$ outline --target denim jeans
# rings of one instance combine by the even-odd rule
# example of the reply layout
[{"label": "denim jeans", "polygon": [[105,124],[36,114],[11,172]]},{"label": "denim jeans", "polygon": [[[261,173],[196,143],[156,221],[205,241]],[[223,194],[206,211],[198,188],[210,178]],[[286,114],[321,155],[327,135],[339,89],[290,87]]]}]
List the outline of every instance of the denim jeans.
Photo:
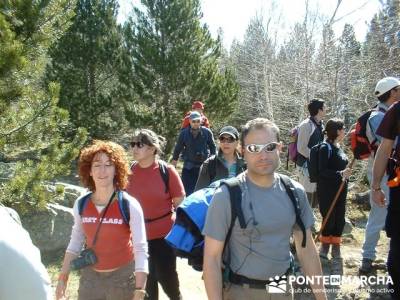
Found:
[{"label": "denim jeans", "polygon": [[200,167],[194,167],[190,169],[183,168],[182,171],[182,182],[184,186],[185,190],[186,196],[188,196],[194,192],[194,189],[199,175]]},{"label": "denim jeans", "polygon": [[[376,256],[376,247],[380,237],[380,230],[384,229],[386,216],[387,216],[387,207],[380,207],[370,198],[371,209],[369,214],[365,232],[365,237],[362,249],[362,257],[368,259],[375,260]],[[385,175],[382,180],[380,186],[385,195],[386,201],[387,205],[389,201],[389,189],[387,185],[386,185],[388,177]],[[370,183],[372,182],[372,162],[369,162],[367,176]]]}]

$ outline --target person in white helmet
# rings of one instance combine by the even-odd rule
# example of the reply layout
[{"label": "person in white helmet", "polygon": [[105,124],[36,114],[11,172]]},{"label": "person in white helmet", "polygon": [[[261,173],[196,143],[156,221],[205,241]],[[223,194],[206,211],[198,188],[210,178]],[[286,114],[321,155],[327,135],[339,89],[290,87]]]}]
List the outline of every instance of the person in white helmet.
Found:
[{"label": "person in white helmet", "polygon": [[[400,100],[400,82],[397,78],[391,77],[385,77],[378,82],[375,88],[375,95],[379,101],[375,109],[371,114],[368,120],[366,132],[369,141],[375,150],[368,161],[367,175],[370,185],[372,181],[372,169],[376,150],[381,142],[382,138],[376,131],[381,123],[386,112],[391,105],[399,100]],[[362,262],[360,268],[360,273],[369,273],[372,269],[372,264],[376,257],[376,248],[380,235],[380,231],[384,228],[387,211],[387,207],[389,199],[389,189],[386,183],[389,177],[385,174],[382,180],[381,180],[379,188],[385,193],[386,205],[382,207],[378,205],[370,198],[371,209],[369,215],[365,233],[365,237],[362,249]]]}]

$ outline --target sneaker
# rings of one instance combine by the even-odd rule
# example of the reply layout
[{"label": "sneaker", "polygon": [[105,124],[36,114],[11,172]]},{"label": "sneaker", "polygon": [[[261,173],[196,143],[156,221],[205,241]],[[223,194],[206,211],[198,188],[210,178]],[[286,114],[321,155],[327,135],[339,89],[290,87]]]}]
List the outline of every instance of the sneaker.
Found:
[{"label": "sneaker", "polygon": [[328,254],[330,246],[330,244],[326,243],[322,243],[320,248],[319,251],[319,256],[324,259],[328,259]]},{"label": "sneaker", "polygon": [[372,259],[364,258],[363,257],[361,267],[359,269],[360,272],[365,273],[370,273],[372,270],[372,265],[373,261]]}]

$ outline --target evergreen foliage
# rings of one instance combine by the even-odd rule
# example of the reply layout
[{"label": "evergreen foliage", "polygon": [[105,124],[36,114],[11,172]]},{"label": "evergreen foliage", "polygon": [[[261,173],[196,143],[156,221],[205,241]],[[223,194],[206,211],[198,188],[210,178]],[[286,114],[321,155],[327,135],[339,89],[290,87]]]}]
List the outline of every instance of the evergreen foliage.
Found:
[{"label": "evergreen foliage", "polygon": [[117,23],[118,4],[116,0],[78,0],[74,10],[76,15],[71,19],[72,24],[56,45],[51,50],[52,61],[48,69],[48,80],[59,81],[61,86],[59,106],[68,110],[73,127],[66,132],[66,136],[74,136],[76,128],[82,127],[86,128],[92,138],[109,138],[120,131],[126,125],[125,116],[125,103],[127,98],[131,98],[131,94],[126,94],[126,89],[123,88],[123,73],[124,51],[121,28]]},{"label": "evergreen foliage", "polygon": [[43,74],[48,61],[47,50],[57,40],[67,27],[73,12],[70,6],[72,2],[68,0],[32,1],[0,1],[0,158],[3,162],[18,161],[11,179],[0,184],[0,201],[15,208],[22,213],[28,210],[43,207],[49,198],[44,185],[44,181],[51,180],[57,175],[65,175],[69,173],[71,162],[78,154],[77,148],[85,141],[85,131],[79,130],[74,138],[70,140],[63,140],[61,136],[62,131],[68,126],[68,113],[58,107],[59,84],[51,82],[47,85],[43,85]]},{"label": "evergreen foliage", "polygon": [[167,152],[171,149],[180,127],[180,123],[186,111],[190,109],[193,100],[201,99],[206,105],[205,113],[211,121],[228,117],[232,112],[236,103],[238,88],[234,79],[229,69],[220,70],[218,64],[221,51],[220,41],[212,38],[206,26],[200,23],[201,14],[199,0],[142,0],[143,11],[136,7],[134,11],[134,17],[129,20],[125,27],[125,36],[131,59],[133,79],[131,83],[140,100],[137,105],[132,105],[128,119],[133,127],[146,126],[167,138]]}]

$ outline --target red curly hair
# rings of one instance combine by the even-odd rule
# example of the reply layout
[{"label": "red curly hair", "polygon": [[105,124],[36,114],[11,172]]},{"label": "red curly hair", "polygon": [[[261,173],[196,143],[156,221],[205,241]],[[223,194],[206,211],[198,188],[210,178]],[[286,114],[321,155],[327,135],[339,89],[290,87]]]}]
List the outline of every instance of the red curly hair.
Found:
[{"label": "red curly hair", "polygon": [[128,176],[130,172],[129,163],[128,165],[127,155],[123,147],[113,142],[109,141],[94,140],[92,144],[82,149],[80,155],[78,163],[79,176],[81,181],[82,185],[87,188],[93,192],[96,190],[95,184],[90,174],[92,163],[95,156],[99,153],[105,153],[113,163],[115,167],[115,176],[114,181],[115,187],[118,191],[126,188],[128,181]]}]

